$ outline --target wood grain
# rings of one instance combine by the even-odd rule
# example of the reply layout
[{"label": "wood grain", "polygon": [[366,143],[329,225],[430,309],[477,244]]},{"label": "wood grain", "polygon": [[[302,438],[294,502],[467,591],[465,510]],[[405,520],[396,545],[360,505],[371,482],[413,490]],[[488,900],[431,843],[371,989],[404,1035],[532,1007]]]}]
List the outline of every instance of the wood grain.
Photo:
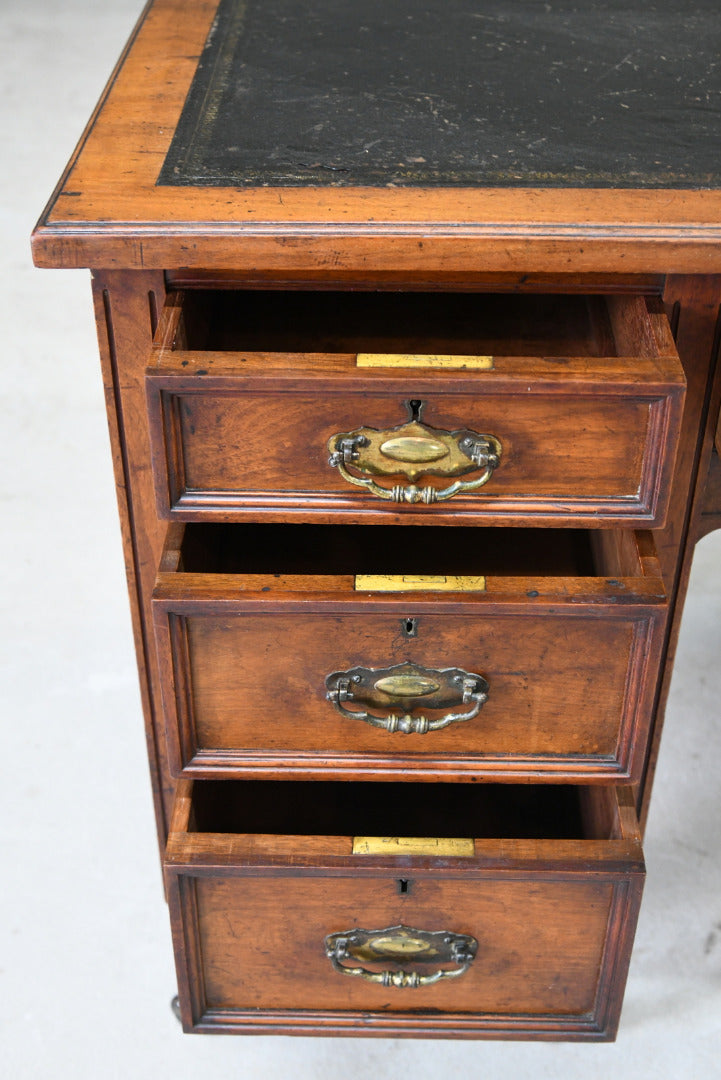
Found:
[{"label": "wood grain", "polygon": [[[608,1038],[615,1032],[643,875],[637,829],[626,839],[554,841],[554,862],[548,863],[548,841],[477,841],[475,860],[449,860],[351,856],[338,853],[338,838],[318,838],[318,848],[293,857],[281,837],[266,837],[266,849],[235,848],[241,837],[206,834],[200,849],[182,829],[193,789],[179,785],[185,808],[175,819],[181,830],[171,835],[166,863],[184,1021],[187,1030],[260,1031],[272,1022],[274,1030],[339,1033],[366,1017],[359,1034],[489,1035],[558,1038]],[[472,935],[479,941],[478,957],[465,976],[416,991],[387,989],[333,972],[322,945],[326,934],[360,926],[379,929],[403,923],[423,929],[445,929]],[[599,801],[606,801],[605,827],[618,831],[619,814],[634,815],[626,802],[614,804],[597,788]],[[598,828],[605,815],[588,811]],[[401,875],[407,884],[402,893],[397,886]]]},{"label": "wood grain", "polygon": [[612,190],[468,188],[453,189],[355,188],[210,189],[155,186],[217,6],[217,0],[199,0],[189,9],[184,0],[156,0],[147,10],[59,188],[42,217],[34,236],[34,255],[37,265],[136,268],[252,269],[253,273],[322,271],[329,277],[344,272],[414,271],[421,255],[426,270],[438,274],[476,271],[481,264],[486,272],[605,273],[621,266],[626,273],[718,273],[721,269],[721,192],[709,190]]},{"label": "wood grain", "polygon": [[[684,379],[665,316],[639,298],[613,297],[589,307],[590,319],[584,326],[578,315],[578,303],[567,308],[572,331],[560,342],[566,310],[554,300],[550,310],[536,299],[527,307],[516,301],[507,320],[494,327],[493,305],[459,334],[453,308],[432,324],[437,337],[408,339],[408,304],[378,301],[349,310],[328,353],[328,304],[313,314],[279,296],[255,331],[240,314],[242,298],[229,305],[187,296],[188,316],[184,319],[184,295],[170,296],[156,339],[156,360],[147,378],[159,514],[193,519],[294,513],[298,520],[370,517],[418,522],[448,520],[500,524],[506,521],[600,525],[624,522],[660,524],[665,516],[683,403]],[[328,465],[328,443],[336,435],[366,426],[391,431],[409,419],[405,402],[411,397],[424,400],[423,423],[443,432],[468,429],[499,438],[503,448],[501,463],[482,490],[425,508],[386,503],[350,484]],[[359,370],[348,348],[472,352],[494,355],[493,372]],[[187,348],[188,333],[199,340],[231,341],[225,350]],[[428,474],[422,482],[440,490],[448,481]],[[288,345],[310,349],[301,353],[281,351]],[[473,320],[474,307],[461,309]],[[535,346],[539,355],[522,351]]]},{"label": "wood grain", "polygon": [[[94,295],[159,837],[165,841],[177,775],[261,777],[346,778],[351,793],[372,776],[401,804],[414,779],[429,780],[424,806],[448,780],[580,780],[581,832],[547,838],[475,836],[470,860],[353,856],[351,835],[203,828],[199,791],[181,779],[164,859],[184,1026],[195,1031],[610,1039],[615,1034],[642,884],[642,860],[633,798],[646,816],[694,542],[721,523],[719,321],[721,298],[721,191],[467,188],[174,188],[155,184],[217,7],[217,0],[154,0],[147,9],[32,239],[37,265],[94,268]],[[208,524],[211,519],[337,525],[382,524],[381,542],[424,525],[422,549],[431,547],[432,522],[460,545],[463,526],[544,526],[524,564],[491,567],[485,594],[393,596],[353,592],[353,569],[336,554],[310,569],[292,560],[270,566],[204,563],[172,521],[165,550],[159,513]],[[500,435],[504,462],[483,494],[427,509],[379,506],[342,484],[326,463],[329,436],[362,425],[396,427],[411,396],[427,399],[427,423]],[[409,658],[433,667],[458,664],[488,676],[492,691],[476,721],[427,736],[390,736],[334,714],[324,696],[325,674],[356,664],[384,666]],[[474,933],[482,947],[468,977],[416,993],[369,986],[333,972],[322,949],[324,934],[356,925],[388,926],[401,921]],[[496,357],[490,378],[450,372],[410,377],[354,369],[364,323],[372,351],[483,351]],[[592,574],[575,565],[550,525],[593,527]],[[230,310],[247,289],[244,318],[222,325],[203,312],[210,288],[224,294],[208,312]],[[457,318],[472,293],[487,325],[483,332]],[[480,548],[491,534],[509,560],[509,531],[474,529]],[[366,315],[374,310],[402,312],[395,325]],[[189,290],[163,306],[167,283]],[[627,528],[640,520],[655,527],[654,538]],[[446,307],[445,329],[430,317]],[[416,619],[412,641],[401,629]],[[524,311],[547,312],[537,324]]]},{"label": "wood grain", "polygon": [[717,413],[721,399],[721,377],[719,373],[719,329],[721,325],[721,276],[700,276],[693,277],[670,276],[667,281],[664,298],[687,380],[687,392],[681,431],[681,442],[673,476],[668,524],[657,533],[658,551],[670,597],[670,613],[665,650],[660,671],[656,711],[648,760],[639,794],[639,816],[643,827],[647,817],[683,609],[704,500],[705,483],[711,459]]},{"label": "wood grain", "polygon": [[[302,774],[319,778],[339,770],[345,776],[495,777],[639,779],[655,690],[655,672],[665,627],[665,604],[655,553],[631,533],[597,533],[597,580],[575,577],[544,579],[487,577],[485,593],[396,596],[363,595],[353,591],[353,578],[308,575],[278,579],[253,575],[173,572],[181,560],[182,534],[174,526],[164,558],[153,601],[169,750],[175,775],[217,776]],[[457,667],[482,674],[490,683],[489,699],[476,719],[424,735],[391,734],[338,714],[326,699],[325,677],[356,666],[376,668],[405,661],[433,668]],[[407,618],[416,619],[413,638],[403,633]]]},{"label": "wood grain", "polygon": [[149,455],[147,417],[144,400],[143,370],[164,298],[163,277],[157,273],[116,273],[93,275],[93,296],[112,450],[126,570],[129,592],[159,844],[164,844],[174,791],[166,763],[166,746],[159,711],[161,704],[155,651],[152,639],[150,597],[164,538],[164,529],[155,515],[152,478],[145,462]]},{"label": "wood grain", "polygon": [[703,495],[703,501],[700,507],[696,524],[696,542],[717,528],[721,528],[721,458],[716,450],[711,455],[706,483]]}]

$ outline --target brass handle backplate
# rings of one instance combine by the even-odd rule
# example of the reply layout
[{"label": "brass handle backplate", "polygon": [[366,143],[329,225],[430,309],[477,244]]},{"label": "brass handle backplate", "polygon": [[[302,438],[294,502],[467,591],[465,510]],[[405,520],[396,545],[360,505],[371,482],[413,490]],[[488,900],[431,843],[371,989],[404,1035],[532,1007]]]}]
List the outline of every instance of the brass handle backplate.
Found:
[{"label": "brass handle backplate", "polygon": [[[502,451],[501,443],[495,436],[482,434],[467,429],[452,431],[432,428],[420,422],[424,402],[414,400],[407,402],[411,417],[409,421],[392,429],[380,430],[368,427],[333,435],[328,443],[330,465],[337,468],[347,482],[365,488],[381,499],[403,503],[432,503],[446,500],[461,492],[473,491],[486,484],[500,463]],[[481,475],[472,480],[456,480],[445,488],[439,489],[431,485],[420,487],[414,482],[425,475],[453,478],[481,469]],[[375,476],[392,476],[405,475],[411,484],[386,487],[376,483]]]},{"label": "brass handle backplate", "polygon": [[[334,969],[341,974],[359,977],[386,987],[416,988],[433,984],[445,978],[457,978],[466,972],[476,955],[478,944],[474,937],[447,931],[428,932],[398,925],[386,929],[370,931],[355,928],[344,932],[328,935],[325,940],[326,953]],[[413,968],[409,970],[400,967],[375,970],[356,965],[360,963],[393,963],[410,962]],[[423,971],[432,964],[436,970]],[[457,967],[441,967],[445,964],[455,964]]]},{"label": "brass handle backplate", "polygon": [[[341,715],[362,721],[392,733],[421,734],[445,728],[455,722],[467,721],[477,716],[488,697],[489,687],[487,680],[480,675],[455,668],[440,670],[423,668],[409,661],[389,668],[378,669],[359,667],[332,673],[326,677],[327,698]],[[466,711],[450,711],[439,717],[429,719],[426,715],[410,715],[418,707],[435,710],[448,709],[471,705]],[[400,707],[403,711],[377,716],[366,710],[373,707],[380,710]],[[362,707],[358,709],[345,707],[348,702]]]}]

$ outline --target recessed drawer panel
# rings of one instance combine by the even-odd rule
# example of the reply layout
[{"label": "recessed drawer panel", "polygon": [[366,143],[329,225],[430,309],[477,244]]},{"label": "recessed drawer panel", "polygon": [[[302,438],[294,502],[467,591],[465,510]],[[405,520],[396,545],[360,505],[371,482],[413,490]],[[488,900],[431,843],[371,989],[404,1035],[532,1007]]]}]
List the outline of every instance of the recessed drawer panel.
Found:
[{"label": "recessed drawer panel", "polygon": [[292,515],[298,520],[358,520],[424,522],[452,515],[455,522],[552,524],[664,523],[686,384],[666,319],[655,301],[637,297],[214,293],[172,293],[162,317],[147,381],[155,479],[160,514],[188,519]]},{"label": "recessed drawer panel", "polygon": [[303,1034],[423,1035],[609,1039],[615,1034],[643,881],[643,860],[630,792],[613,788],[451,785],[181,781],[165,861],[183,1021],[187,1031],[289,1032]]},{"label": "recessed drawer panel", "polygon": [[153,601],[171,765],[175,775],[217,776],[302,774],[309,776],[461,778],[637,779],[644,759],[668,603],[649,533],[562,530],[189,524],[171,526]]}]

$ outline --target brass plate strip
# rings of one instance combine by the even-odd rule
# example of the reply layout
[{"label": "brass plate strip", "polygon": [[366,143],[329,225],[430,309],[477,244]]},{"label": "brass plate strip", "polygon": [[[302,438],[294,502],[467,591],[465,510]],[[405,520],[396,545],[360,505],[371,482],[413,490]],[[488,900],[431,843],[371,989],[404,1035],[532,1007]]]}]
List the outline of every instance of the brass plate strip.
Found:
[{"label": "brass plate strip", "polygon": [[429,369],[440,368],[461,370],[466,369],[493,371],[494,365],[494,357],[489,355],[416,354],[366,353],[358,353],[356,359],[356,366],[364,368],[396,368]]},{"label": "brass plate strip", "polygon": [[352,854],[357,855],[404,855],[474,857],[475,848],[473,839],[463,838],[403,837],[369,837],[360,836],[353,837]]},{"label": "brass plate strip", "polygon": [[355,576],[355,591],[398,592],[429,591],[457,592],[486,591],[486,576],[430,575],[382,575],[360,574]]}]

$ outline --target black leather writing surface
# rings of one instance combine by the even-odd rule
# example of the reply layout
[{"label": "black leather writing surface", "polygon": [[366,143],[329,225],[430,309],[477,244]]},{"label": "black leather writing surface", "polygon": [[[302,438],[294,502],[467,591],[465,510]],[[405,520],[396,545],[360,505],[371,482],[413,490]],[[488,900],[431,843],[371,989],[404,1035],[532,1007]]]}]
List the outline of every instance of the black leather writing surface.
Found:
[{"label": "black leather writing surface", "polygon": [[430,0],[222,0],[158,182],[165,185],[471,185],[595,187],[721,187],[719,120],[721,113],[721,0]]}]

